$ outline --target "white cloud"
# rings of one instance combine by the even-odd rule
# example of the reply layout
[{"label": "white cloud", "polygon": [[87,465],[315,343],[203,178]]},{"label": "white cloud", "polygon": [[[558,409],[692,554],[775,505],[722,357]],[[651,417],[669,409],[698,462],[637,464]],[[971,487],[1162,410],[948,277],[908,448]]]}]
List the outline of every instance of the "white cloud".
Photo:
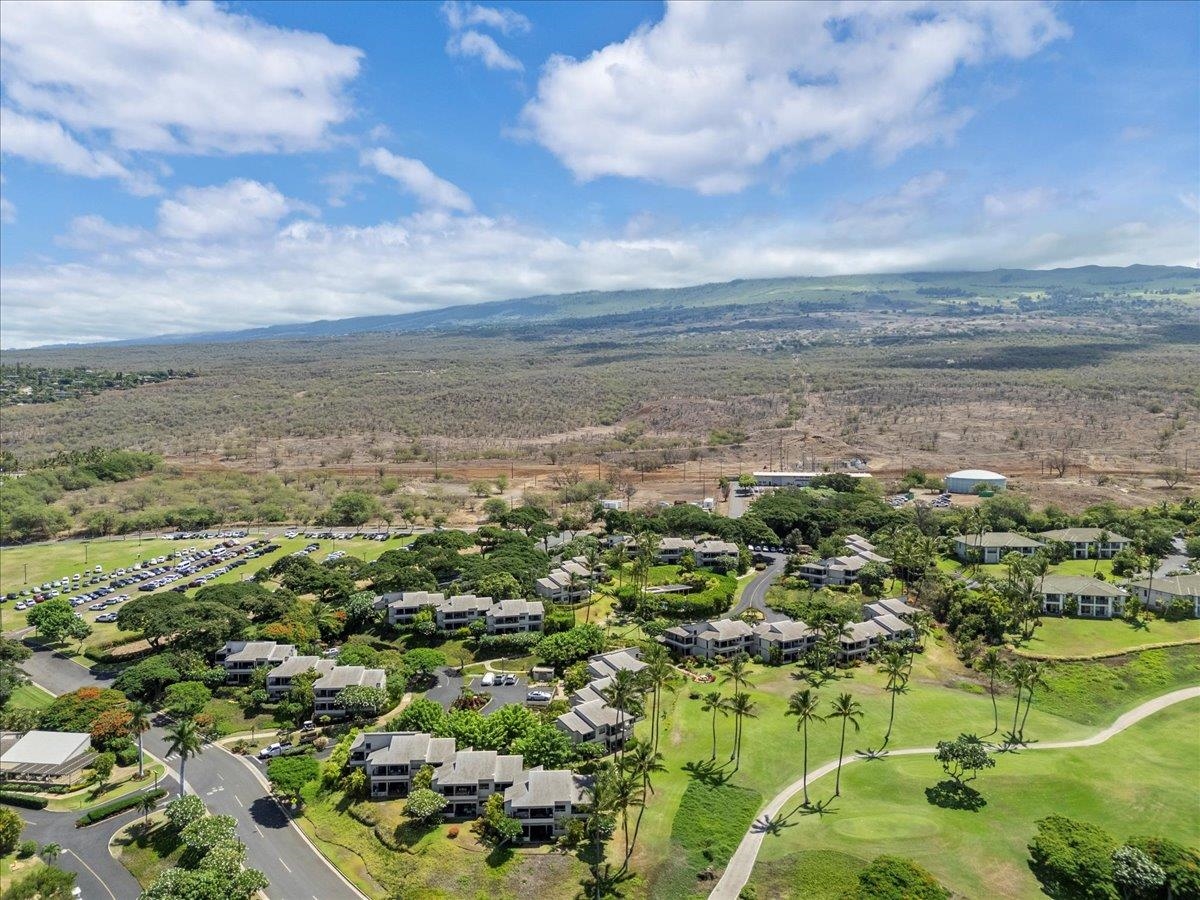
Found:
[{"label": "white cloud", "polygon": [[76,217],[69,222],[67,233],[55,240],[63,246],[95,253],[103,253],[118,245],[127,245],[132,244],[146,237],[145,231],[139,228],[115,225],[101,216],[92,214]]},{"label": "white cloud", "polygon": [[837,202],[829,218],[832,234],[861,236],[870,235],[882,239],[898,237],[913,227],[915,223],[926,221],[939,209],[941,200],[952,180],[944,170],[934,170],[911,178],[893,192],[878,195],[857,203]]},{"label": "white cloud", "polygon": [[222,185],[198,188],[190,187],[180,190],[174,199],[163,200],[158,209],[158,231],[165,237],[178,240],[199,240],[226,239],[270,232],[285,216],[308,207],[286,197],[272,185],[245,179],[234,179]]},{"label": "white cloud", "polygon": [[0,108],[0,152],[50,166],[67,173],[91,179],[116,178],[123,182],[135,194],[146,195],[158,192],[153,179],[143,173],[135,173],[107,153],[94,151],[82,145],[55,120],[28,116],[6,106]]},{"label": "white cloud", "polygon": [[461,212],[470,212],[474,206],[468,194],[452,183],[437,176],[420,160],[398,156],[383,148],[376,148],[365,152],[361,156],[361,163],[400,183],[405,190],[414,195],[424,207]]},{"label": "white cloud", "polygon": [[105,141],[118,150],[192,153],[288,152],[320,146],[328,140],[329,131],[353,112],[344,89],[359,71],[361,50],[335,44],[323,35],[274,27],[210,3],[116,2],[80,3],[10,0],[4,4],[4,26],[0,41],[4,56],[3,82],[7,98],[27,115],[56,120],[77,136],[63,135],[45,161],[64,168],[64,159],[78,175],[85,168],[122,178],[111,158],[77,149],[81,142]]},{"label": "white cloud", "polygon": [[510,71],[523,71],[524,67],[520,61],[502,49],[491,36],[472,30],[452,34],[447,41],[446,50],[452,56],[478,58],[488,69]]},{"label": "white cloud", "polygon": [[[11,224],[16,222],[16,209],[15,205],[0,193],[0,224]],[[4,174],[0,172],[0,192],[6,181]]]},{"label": "white cloud", "polygon": [[530,135],[554,153],[581,180],[614,175],[688,187],[707,194],[735,192],[756,181],[773,162],[824,158],[836,152],[866,147],[887,158],[918,144],[949,140],[968,119],[971,110],[948,107],[941,91],[959,68],[995,59],[1024,58],[1070,31],[1044,3],[856,3],[830,2],[742,4],[669,1],[663,20],[579,60],[556,55],[544,67],[536,97],[523,109],[522,120]]},{"label": "white cloud", "polygon": [[1200,197],[1194,192],[1184,192],[1179,195],[1179,200],[1182,205],[1194,213],[1200,213]]},{"label": "white cloud", "polygon": [[490,28],[506,35],[529,32],[531,24],[525,16],[511,9],[485,6],[469,2],[465,3],[449,0],[441,5],[442,14],[451,32],[446,44],[446,52],[451,56],[479,59],[488,69],[507,71],[523,71],[524,66],[517,58],[500,47],[495,38],[481,32],[477,28]]},{"label": "white cloud", "polygon": [[485,6],[469,2],[465,3],[449,0],[441,5],[442,15],[451,29],[456,31],[475,26],[487,27],[505,34],[526,33],[532,28],[528,18],[512,9]]}]

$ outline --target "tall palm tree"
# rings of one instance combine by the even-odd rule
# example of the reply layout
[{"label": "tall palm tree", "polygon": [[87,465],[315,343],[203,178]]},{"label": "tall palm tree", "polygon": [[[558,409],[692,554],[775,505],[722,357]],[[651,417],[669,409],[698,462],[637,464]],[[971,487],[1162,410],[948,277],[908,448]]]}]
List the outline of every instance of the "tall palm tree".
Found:
[{"label": "tall palm tree", "polygon": [[1006,668],[999,649],[995,647],[989,647],[976,664],[976,669],[989,677],[988,691],[992,701],[994,716],[994,726],[989,736],[998,732],[998,707],[996,699],[996,677],[1004,675]]},{"label": "tall palm tree", "polygon": [[193,719],[181,719],[165,732],[168,739],[168,754],[178,754],[180,758],[179,777],[179,797],[185,796],[185,769],[187,758],[202,754],[203,739]]},{"label": "tall palm tree", "polygon": [[749,671],[750,658],[746,653],[740,653],[730,659],[722,671],[721,684],[732,684],[735,694],[742,692],[743,688],[753,686]]},{"label": "tall palm tree", "polygon": [[1045,685],[1043,664],[1036,662],[1029,662],[1024,683],[1024,687],[1027,693],[1025,708],[1017,734],[1019,739],[1024,743],[1024,729],[1028,714],[1031,708],[1035,689]]},{"label": "tall palm tree", "polygon": [[577,614],[575,594],[579,591],[583,582],[576,573],[572,572],[568,574],[567,591],[568,602],[571,607],[573,628],[577,623]]},{"label": "tall palm tree", "polygon": [[832,703],[832,710],[828,717],[841,719],[841,736],[835,788],[835,796],[840,796],[840,778],[844,749],[847,723],[852,724],[856,733],[860,730],[860,723],[863,716],[863,707],[848,693],[842,693]]},{"label": "tall palm tree", "polygon": [[600,692],[609,705],[618,711],[618,731],[621,737],[621,754],[624,752],[624,731],[625,716],[634,708],[641,687],[640,680],[636,674],[628,670],[621,669],[612,676],[612,682]]},{"label": "tall palm tree", "polygon": [[52,865],[60,855],[62,851],[61,845],[57,843],[48,843],[43,845],[39,853],[40,857],[49,865]]},{"label": "tall palm tree", "polygon": [[797,729],[803,732],[803,793],[804,799],[803,804],[806,808],[810,806],[807,778],[808,774],[808,729],[811,722],[823,721],[823,717],[818,714],[819,698],[815,691],[810,688],[806,688],[796,692],[790,697],[786,715],[798,716]]},{"label": "tall palm tree", "polygon": [[639,786],[639,780],[636,775],[619,768],[613,772],[611,783],[612,798],[615,808],[620,811],[622,818],[622,828],[624,843],[624,858],[622,866],[622,871],[627,866],[632,853],[631,833],[628,824],[628,811],[631,806],[642,806],[644,802],[644,795]]},{"label": "tall palm tree", "polygon": [[128,724],[129,729],[137,735],[138,749],[138,776],[139,780],[144,777],[143,735],[151,726],[152,708],[147,704],[137,700],[129,706],[130,720]]},{"label": "tall palm tree", "polygon": [[717,739],[716,726],[718,713],[723,716],[727,715],[729,710],[727,700],[720,691],[712,691],[704,695],[701,708],[703,712],[712,712],[712,752],[710,759],[715,761]]},{"label": "tall palm tree", "polygon": [[648,743],[634,739],[630,745],[621,765],[630,775],[640,778],[642,783],[641,799],[630,845],[630,855],[636,846],[647,795],[654,793],[651,778],[653,774],[666,771],[662,754],[658,752]]},{"label": "tall palm tree", "polygon": [[740,767],[740,755],[742,747],[743,727],[743,719],[756,717],[755,704],[748,693],[738,693],[733,696],[729,703],[729,708],[734,714],[735,720],[734,752],[732,758],[735,762],[734,772]]},{"label": "tall palm tree", "polygon": [[651,726],[651,740],[653,748],[657,751],[660,736],[661,700],[662,689],[671,677],[673,669],[666,649],[660,645],[654,644],[645,651],[642,658],[646,665],[639,674],[652,693],[653,720]]},{"label": "tall palm tree", "polygon": [[910,623],[914,630],[914,636],[916,643],[917,651],[923,651],[926,639],[933,633],[935,625],[935,620],[931,614],[922,610],[911,616]]},{"label": "tall palm tree", "polygon": [[907,689],[908,671],[904,654],[896,650],[890,650],[885,654],[881,669],[887,678],[886,685],[886,690],[891,694],[889,720],[883,743],[884,748],[889,742],[893,725],[897,695]]},{"label": "tall palm tree", "polygon": [[1030,675],[1030,664],[1024,660],[1019,660],[1008,669],[1006,676],[1010,684],[1015,688],[1016,704],[1014,708],[1012,728],[1008,736],[1009,743],[1019,743],[1017,725],[1022,702],[1023,692]]}]

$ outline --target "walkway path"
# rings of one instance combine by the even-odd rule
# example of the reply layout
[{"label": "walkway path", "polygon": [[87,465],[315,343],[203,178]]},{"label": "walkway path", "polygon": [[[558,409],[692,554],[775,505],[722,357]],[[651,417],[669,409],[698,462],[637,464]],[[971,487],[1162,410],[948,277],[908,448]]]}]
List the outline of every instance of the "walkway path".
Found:
[{"label": "walkway path", "polygon": [[[710,900],[735,900],[749,879],[764,838],[770,831],[770,824],[780,813],[787,802],[805,788],[805,779],[801,778],[781,790],[761,813],[742,840],[710,896]],[[1028,746],[1027,750],[1067,749],[1094,746],[1102,743],[1146,718],[1172,705],[1200,697],[1200,687],[1189,687],[1146,701],[1118,718],[1114,723],[1091,737],[1071,741],[1040,743]],[[833,760],[810,772],[807,780],[809,785],[837,769],[838,760]],[[888,751],[890,756],[935,754],[937,748],[923,747]],[[858,761],[862,758],[856,755],[843,758],[843,767]]]}]

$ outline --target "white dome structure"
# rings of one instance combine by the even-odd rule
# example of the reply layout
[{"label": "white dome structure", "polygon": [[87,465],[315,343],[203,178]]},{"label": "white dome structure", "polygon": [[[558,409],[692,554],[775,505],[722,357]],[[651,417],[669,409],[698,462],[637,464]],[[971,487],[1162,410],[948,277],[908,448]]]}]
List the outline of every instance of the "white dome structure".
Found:
[{"label": "white dome structure", "polygon": [[945,488],[949,493],[966,494],[975,493],[976,487],[982,485],[993,491],[1005,490],[1007,480],[1005,476],[990,470],[974,469],[964,469],[950,474],[945,477]]}]

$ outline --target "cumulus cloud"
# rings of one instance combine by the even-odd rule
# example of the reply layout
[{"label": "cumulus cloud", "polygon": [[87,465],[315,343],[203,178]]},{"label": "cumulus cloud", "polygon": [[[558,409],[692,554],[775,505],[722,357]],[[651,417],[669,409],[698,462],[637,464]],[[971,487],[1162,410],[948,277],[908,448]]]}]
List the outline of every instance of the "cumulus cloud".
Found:
[{"label": "cumulus cloud", "polygon": [[942,91],[958,69],[1000,59],[1022,59],[1070,32],[1045,3],[856,3],[832,2],[741,4],[691,1],[669,2],[663,19],[580,60],[556,55],[544,66],[536,96],[522,111],[523,127],[583,181],[611,174],[686,187],[707,194],[737,192],[761,177],[769,164],[823,158],[837,152],[865,147],[890,158],[917,144],[949,140],[968,119],[972,110],[949,106]]},{"label": "cumulus cloud", "polygon": [[172,239],[201,241],[259,234],[273,230],[280,220],[297,210],[309,210],[307,206],[284,196],[272,185],[246,179],[234,179],[222,185],[205,187],[190,187],[180,190],[174,198],[162,201],[158,209],[158,231],[164,236]]},{"label": "cumulus cloud", "polygon": [[361,160],[363,164],[394,180],[415,197],[424,207],[461,212],[470,212],[474,206],[468,194],[452,183],[439,177],[419,160],[396,155],[383,148],[375,148],[362,153]]},{"label": "cumulus cloud", "polygon": [[3,83],[8,102],[21,111],[24,148],[10,151],[86,177],[127,177],[118,161],[94,148],[98,145],[118,151],[212,154],[297,151],[325,145],[331,129],[353,113],[345,91],[360,69],[361,50],[333,43],[324,35],[275,27],[211,3],[118,2],[80,3],[8,0],[0,42],[4,54]]},{"label": "cumulus cloud", "polygon": [[135,194],[144,195],[158,192],[153,179],[143,173],[134,173],[111,155],[89,149],[78,141],[55,120],[25,115],[9,107],[0,107],[0,153],[51,166],[69,174],[91,179],[116,178],[126,184]]}]

